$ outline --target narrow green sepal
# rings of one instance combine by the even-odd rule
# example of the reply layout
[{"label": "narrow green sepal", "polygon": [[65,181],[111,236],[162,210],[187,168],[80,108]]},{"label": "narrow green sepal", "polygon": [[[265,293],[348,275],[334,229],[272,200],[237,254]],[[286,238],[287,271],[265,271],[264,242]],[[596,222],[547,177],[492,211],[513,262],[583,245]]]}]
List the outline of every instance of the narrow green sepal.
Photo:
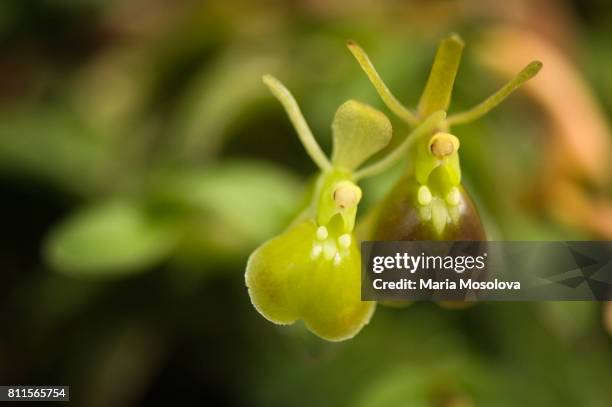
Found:
[{"label": "narrow green sepal", "polygon": [[469,123],[474,121],[485,115],[501,103],[511,94],[526,82],[538,74],[543,65],[540,61],[533,61],[524,68],[512,79],[496,92],[478,105],[466,111],[460,113],[454,114],[448,118],[447,123],[449,126],[453,125]]},{"label": "narrow green sepal", "polygon": [[463,40],[456,34],[452,34],[440,42],[428,80],[418,105],[418,111],[421,117],[425,117],[438,110],[447,110],[450,102],[454,81],[457,73],[464,46]]},{"label": "narrow green sepal", "polygon": [[323,171],[331,169],[331,164],[314,137],[295,99],[289,90],[277,79],[270,75],[264,75],[261,79],[283,106],[298,135],[298,136],[306,151],[316,165]]},{"label": "narrow green sepal", "polygon": [[412,126],[418,124],[419,120],[415,114],[404,106],[395,97],[388,88],[376,70],[365,51],[356,43],[351,40],[347,41],[347,46],[361,67],[368,77],[370,81],[385,104],[389,109],[406,123]]}]

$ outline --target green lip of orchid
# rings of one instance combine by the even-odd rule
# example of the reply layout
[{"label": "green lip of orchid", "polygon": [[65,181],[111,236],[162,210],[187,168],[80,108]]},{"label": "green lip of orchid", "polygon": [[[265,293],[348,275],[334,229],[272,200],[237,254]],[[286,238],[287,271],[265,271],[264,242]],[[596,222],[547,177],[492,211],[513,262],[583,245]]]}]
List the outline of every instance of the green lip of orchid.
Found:
[{"label": "green lip of orchid", "polygon": [[350,179],[350,172],[333,169],[319,175],[312,206],[307,211],[311,214],[282,234],[266,242],[251,255],[247,264],[245,279],[253,305],[268,320],[280,324],[290,324],[302,318],[310,330],[322,338],[333,342],[351,338],[371,319],[376,303],[361,301],[360,278],[360,256],[356,241],[352,233],[354,226],[358,203],[361,197],[361,191]]},{"label": "green lip of orchid", "polygon": [[298,320],[302,319],[310,330],[322,338],[332,341],[339,341],[351,338],[361,330],[364,325],[368,323],[375,309],[375,302],[360,301],[360,261],[359,250],[354,239],[345,240],[346,233],[335,239],[329,234],[323,234],[319,226],[312,220],[306,220],[260,246],[249,258],[245,278],[251,300],[254,306],[266,319],[278,324],[291,324]]}]

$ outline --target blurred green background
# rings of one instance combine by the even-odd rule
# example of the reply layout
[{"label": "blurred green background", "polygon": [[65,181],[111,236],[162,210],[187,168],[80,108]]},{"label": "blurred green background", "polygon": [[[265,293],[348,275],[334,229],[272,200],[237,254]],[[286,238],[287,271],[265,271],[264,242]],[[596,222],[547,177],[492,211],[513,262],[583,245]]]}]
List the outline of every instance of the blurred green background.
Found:
[{"label": "blurred green background", "polygon": [[[612,396],[612,303],[482,303],[465,310],[448,310],[427,302],[400,309],[379,306],[372,320],[355,339],[335,344],[319,340],[300,326],[278,327],[266,321],[251,307],[243,276],[246,258],[258,244],[282,230],[299,208],[306,183],[315,171],[280,106],[261,83],[261,74],[273,73],[293,91],[321,145],[329,152],[331,120],[338,105],[353,97],[387,112],[344,44],[351,37],[365,48],[393,92],[405,103],[414,107],[423,88],[438,40],[452,30],[461,34],[467,43],[450,112],[468,108],[490,94],[529,60],[540,59],[545,65],[538,77],[483,120],[457,129],[466,184],[476,200],[490,239],[527,240],[612,239],[612,186],[609,167],[611,155],[609,122],[612,114],[612,6],[605,1],[499,0],[440,1],[358,0],[243,1],[144,0],[3,0],[0,4],[0,328],[0,384],[71,385],[72,406],[179,405],[314,406],[611,406]],[[362,216],[400,175],[401,167],[365,182]],[[404,126],[393,119],[395,144],[406,134]]]}]

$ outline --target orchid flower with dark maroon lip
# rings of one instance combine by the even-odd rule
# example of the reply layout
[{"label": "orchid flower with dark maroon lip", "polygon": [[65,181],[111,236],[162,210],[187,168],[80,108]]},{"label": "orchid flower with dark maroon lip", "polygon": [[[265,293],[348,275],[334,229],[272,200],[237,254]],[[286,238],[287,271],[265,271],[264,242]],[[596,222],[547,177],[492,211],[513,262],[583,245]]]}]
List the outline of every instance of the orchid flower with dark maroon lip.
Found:
[{"label": "orchid flower with dark maroon lip", "polygon": [[[451,115],[441,122],[438,127],[412,145],[408,152],[410,166],[406,174],[376,209],[375,219],[372,229],[372,238],[382,240],[486,240],[486,235],[475,206],[466,190],[461,183],[461,169],[459,155],[460,140],[450,132],[450,126],[472,122],[486,114],[526,81],[535,76],[542,66],[541,62],[535,61],[527,65],[517,76],[480,104],[467,111]],[[413,126],[420,124],[435,112],[448,110],[455,78],[459,65],[464,45],[460,37],[454,34],[441,41],[426,85],[416,110],[412,111],[400,103],[386,86],[363,49],[351,40],[347,45],[389,109],[407,124]]]}]

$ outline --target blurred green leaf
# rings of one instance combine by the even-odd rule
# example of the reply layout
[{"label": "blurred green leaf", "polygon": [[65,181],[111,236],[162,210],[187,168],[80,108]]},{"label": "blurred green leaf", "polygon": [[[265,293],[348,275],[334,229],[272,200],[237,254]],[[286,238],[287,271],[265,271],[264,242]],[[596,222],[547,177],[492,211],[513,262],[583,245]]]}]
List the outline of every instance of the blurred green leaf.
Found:
[{"label": "blurred green leaf", "polygon": [[182,147],[184,155],[190,158],[201,157],[207,158],[216,155],[223,141],[224,132],[229,125],[238,120],[246,107],[259,99],[268,95],[266,88],[261,82],[260,78],[263,73],[276,70],[279,64],[278,60],[263,56],[254,57],[245,54],[244,50],[234,50],[226,55],[209,70],[198,76],[194,79],[182,99],[175,120],[175,133],[183,135],[181,139],[183,143]]},{"label": "blurred green leaf", "polygon": [[113,156],[116,152],[111,144],[102,139],[70,111],[55,108],[9,113],[4,113],[0,118],[0,172],[6,172],[49,182],[63,189],[83,195],[86,195],[103,188],[116,162]]},{"label": "blurred green leaf", "polygon": [[84,209],[71,216],[52,231],[47,242],[45,253],[47,261],[58,271],[68,274],[86,276],[103,276],[120,275],[140,271],[157,263],[169,254],[175,243],[175,235],[168,225],[154,220],[137,204],[127,201],[115,201]]},{"label": "blurred green leaf", "polygon": [[[365,407],[389,407],[403,405],[418,407],[441,406],[470,407],[474,406],[465,384],[460,382],[466,378],[471,379],[476,375],[468,362],[459,367],[455,366],[444,366],[444,370],[439,367],[420,369],[403,368],[386,371],[379,377],[371,381],[361,392],[357,398],[356,406]],[[466,374],[468,370],[470,374]]]},{"label": "blurred green leaf", "polygon": [[216,255],[222,256],[228,253],[245,253],[284,228],[296,213],[302,196],[302,189],[297,177],[279,167],[267,163],[252,161],[231,161],[206,169],[183,170],[163,176],[156,189],[155,198],[158,202],[177,208],[184,214],[188,236],[182,241],[196,250],[208,249]]}]

